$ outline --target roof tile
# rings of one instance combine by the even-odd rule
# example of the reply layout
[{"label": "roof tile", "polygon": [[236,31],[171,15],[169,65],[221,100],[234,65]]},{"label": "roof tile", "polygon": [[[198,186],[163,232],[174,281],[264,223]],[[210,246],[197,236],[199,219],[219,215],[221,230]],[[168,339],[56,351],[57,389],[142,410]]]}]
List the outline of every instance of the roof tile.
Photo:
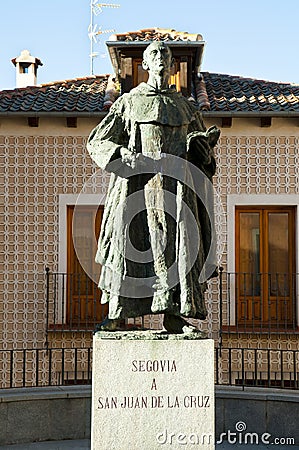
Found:
[{"label": "roof tile", "polygon": [[122,41],[183,41],[202,41],[203,39],[200,34],[193,34],[186,32],[179,32],[173,29],[155,28],[149,28],[136,31],[117,34],[112,35],[109,40]]},{"label": "roof tile", "polygon": [[87,112],[101,112],[108,80],[108,75],[101,76],[96,76],[79,78],[71,80],[61,81],[23,88],[19,88],[11,90],[0,91],[0,112],[72,112],[76,111]]},{"label": "roof tile", "polygon": [[291,111],[299,113],[299,85],[246,78],[236,76],[203,72],[202,77],[204,78],[211,111],[236,112],[287,112]]},{"label": "roof tile", "polygon": [[[260,80],[230,75],[202,72],[201,77],[195,81],[193,99],[199,109],[213,112],[245,113],[274,112],[278,113],[291,112],[299,112],[299,85]],[[113,77],[106,75],[101,76],[94,76],[44,84],[39,86],[0,91],[0,113],[13,112],[33,113],[48,112],[71,112],[86,113],[107,111],[118,95],[115,89],[115,83]]]}]

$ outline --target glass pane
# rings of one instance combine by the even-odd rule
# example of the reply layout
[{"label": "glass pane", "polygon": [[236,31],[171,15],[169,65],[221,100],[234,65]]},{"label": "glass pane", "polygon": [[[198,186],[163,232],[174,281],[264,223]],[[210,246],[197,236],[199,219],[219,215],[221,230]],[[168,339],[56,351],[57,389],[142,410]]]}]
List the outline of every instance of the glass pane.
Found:
[{"label": "glass pane", "polygon": [[96,271],[95,256],[97,245],[95,233],[95,225],[96,207],[94,210],[77,207],[74,212],[73,219],[73,235],[74,257],[73,267],[74,271],[73,280],[73,295],[92,295],[93,291],[93,284],[92,279]]},{"label": "glass pane", "polygon": [[179,65],[176,61],[175,64],[172,66],[169,81],[169,85],[174,85],[176,86],[176,90],[179,91],[181,90],[180,81],[180,76]]},{"label": "glass pane", "polygon": [[138,67],[138,79],[137,84],[140,84],[142,82],[147,82],[148,78],[148,73],[147,71],[143,69],[141,62],[137,67]]},{"label": "glass pane", "polygon": [[243,295],[255,296],[260,295],[260,216],[259,212],[240,212],[240,251],[239,258],[240,256],[239,271],[240,269],[239,282],[240,294]]},{"label": "glass pane", "polygon": [[268,217],[269,237],[268,252],[270,279],[270,294],[275,295],[284,296],[289,295],[289,215],[287,212],[283,213],[269,212]]}]

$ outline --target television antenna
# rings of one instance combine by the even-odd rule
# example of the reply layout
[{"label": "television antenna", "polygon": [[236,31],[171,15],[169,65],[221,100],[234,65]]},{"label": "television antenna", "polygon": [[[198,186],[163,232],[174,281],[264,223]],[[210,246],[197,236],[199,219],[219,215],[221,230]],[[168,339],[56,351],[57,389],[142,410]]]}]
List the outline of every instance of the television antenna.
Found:
[{"label": "television antenna", "polygon": [[98,56],[98,52],[94,52],[94,44],[97,44],[99,41],[99,36],[106,33],[112,33],[115,31],[114,29],[104,30],[96,24],[94,24],[94,17],[97,16],[103,12],[103,8],[109,7],[112,8],[118,8],[121,6],[118,4],[102,3],[98,3],[98,0],[90,0],[90,24],[88,28],[88,34],[90,41],[90,75],[94,75],[94,68],[93,66],[94,58]]}]

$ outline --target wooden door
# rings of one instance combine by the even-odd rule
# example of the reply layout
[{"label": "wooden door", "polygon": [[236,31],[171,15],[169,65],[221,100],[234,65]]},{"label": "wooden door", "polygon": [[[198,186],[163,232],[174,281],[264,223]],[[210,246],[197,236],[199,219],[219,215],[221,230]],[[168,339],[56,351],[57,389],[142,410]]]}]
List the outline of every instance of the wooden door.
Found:
[{"label": "wooden door", "polygon": [[237,305],[236,309],[237,323],[253,327],[264,326],[276,328],[293,326],[295,318],[295,228],[295,210],[291,207],[237,207],[236,212],[236,291]]},{"label": "wooden door", "polygon": [[107,306],[100,304],[101,293],[97,285],[100,274],[100,266],[95,263],[95,257],[103,212],[103,206],[79,206],[69,206],[67,212],[68,244],[67,287],[67,320],[70,325],[91,328],[97,323],[101,322],[107,313]]}]

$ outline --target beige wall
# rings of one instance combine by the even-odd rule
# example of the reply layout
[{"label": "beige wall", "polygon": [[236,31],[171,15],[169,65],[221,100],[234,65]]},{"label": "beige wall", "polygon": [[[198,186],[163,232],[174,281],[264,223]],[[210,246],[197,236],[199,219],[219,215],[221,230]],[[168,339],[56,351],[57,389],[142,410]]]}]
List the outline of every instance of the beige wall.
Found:
[{"label": "beige wall", "polygon": [[[0,231],[4,239],[0,259],[1,270],[0,313],[0,344],[2,348],[43,347],[45,342],[46,299],[45,292],[45,268],[49,267],[51,271],[58,271],[59,247],[64,243],[59,243],[59,199],[62,194],[78,194],[85,182],[96,169],[86,151],[86,140],[90,131],[98,123],[97,119],[78,119],[78,128],[67,128],[65,119],[42,117],[38,128],[28,127],[26,118],[8,119],[0,119],[0,149],[2,170],[3,192],[1,196],[1,208]],[[71,343],[78,337],[78,346],[86,342],[85,337],[67,335],[67,340]],[[104,178],[106,186],[107,178]]]},{"label": "beige wall", "polygon": [[[65,118],[41,117],[38,128],[28,127],[26,117],[14,119],[0,118],[1,190],[2,186],[0,230],[5,242],[0,255],[1,270],[0,313],[0,345],[4,348],[40,347],[44,345],[46,308],[45,299],[45,266],[49,267],[51,271],[58,271],[61,254],[67,248],[63,239],[64,215],[61,198],[78,195],[86,182],[96,170],[85,148],[87,136],[100,119],[94,118],[78,118],[78,128],[67,128]],[[299,130],[297,119],[272,118],[272,127],[261,128],[259,118],[245,119],[233,119],[232,128],[221,128],[221,139],[216,150],[218,168],[214,183],[216,194],[216,228],[219,239],[219,262],[226,268],[229,260],[233,260],[233,241],[226,236],[234,234],[232,217],[228,217],[228,202],[233,209],[232,196],[237,196],[244,204],[248,195],[269,196],[269,205],[278,194],[282,202],[287,195],[296,201],[299,191]],[[208,320],[201,326],[217,339],[219,314],[218,281],[211,282],[207,297],[210,314]],[[52,334],[50,338],[52,345],[90,345],[90,333]],[[89,192],[94,195],[105,192],[109,176],[103,173],[98,178],[98,183]],[[206,126],[214,124],[221,125],[221,119],[205,118]]]}]

